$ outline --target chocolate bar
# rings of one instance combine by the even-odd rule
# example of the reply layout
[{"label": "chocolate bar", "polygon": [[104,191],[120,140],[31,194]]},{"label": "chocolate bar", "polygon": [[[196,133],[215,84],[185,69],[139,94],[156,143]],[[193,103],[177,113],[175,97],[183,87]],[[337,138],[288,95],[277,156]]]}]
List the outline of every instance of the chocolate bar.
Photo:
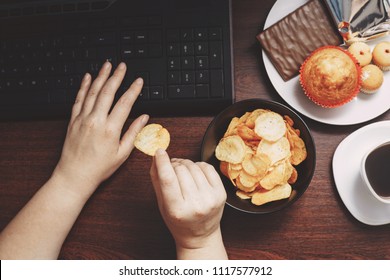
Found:
[{"label": "chocolate bar", "polygon": [[298,74],[301,65],[311,52],[322,46],[329,45],[341,45],[343,41],[331,18],[327,9],[320,0],[312,0],[291,13],[256,36],[273,64],[285,82],[289,80]]}]

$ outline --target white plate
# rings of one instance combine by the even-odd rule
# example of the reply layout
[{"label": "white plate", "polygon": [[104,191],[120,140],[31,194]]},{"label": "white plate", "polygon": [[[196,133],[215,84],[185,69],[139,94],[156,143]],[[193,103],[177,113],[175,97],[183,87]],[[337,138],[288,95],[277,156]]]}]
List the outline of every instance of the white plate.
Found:
[{"label": "white plate", "polygon": [[[336,125],[348,125],[361,123],[372,119],[387,111],[390,107],[390,94],[387,92],[390,87],[390,71],[385,72],[385,81],[381,88],[376,94],[369,96],[361,93],[352,101],[340,107],[331,109],[326,109],[316,105],[304,95],[300,86],[298,76],[286,82],[281,77],[263,50],[263,59],[267,73],[274,87],[281,97],[292,107],[304,115],[319,122]],[[286,0],[277,0],[270,12],[265,23],[265,29],[302,5],[308,1],[304,0],[290,1]],[[368,44],[373,46],[380,41],[389,40],[389,36]]]},{"label": "white plate", "polygon": [[342,200],[347,208],[354,217],[361,222],[370,225],[381,225],[390,223],[390,204],[386,204],[379,201],[372,195],[361,178],[360,171],[360,165],[364,156],[368,151],[382,143],[390,140],[390,121],[382,121],[365,126],[357,130],[348,136],[340,143],[335,152],[333,158],[333,174],[337,189]]}]

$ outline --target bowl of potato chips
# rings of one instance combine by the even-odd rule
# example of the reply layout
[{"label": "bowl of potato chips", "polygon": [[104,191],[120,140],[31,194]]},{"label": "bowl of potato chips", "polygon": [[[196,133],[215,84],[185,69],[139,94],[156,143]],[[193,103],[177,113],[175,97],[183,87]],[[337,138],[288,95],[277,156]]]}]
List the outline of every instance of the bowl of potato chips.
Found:
[{"label": "bowl of potato chips", "polygon": [[224,184],[227,194],[227,204],[236,209],[250,213],[264,214],[280,210],[290,205],[299,199],[309,186],[315,170],[316,157],[314,141],[306,124],[295,112],[286,106],[276,102],[259,99],[251,99],[237,102],[220,113],[210,124],[204,136],[201,148],[201,160],[212,164],[219,173]]}]

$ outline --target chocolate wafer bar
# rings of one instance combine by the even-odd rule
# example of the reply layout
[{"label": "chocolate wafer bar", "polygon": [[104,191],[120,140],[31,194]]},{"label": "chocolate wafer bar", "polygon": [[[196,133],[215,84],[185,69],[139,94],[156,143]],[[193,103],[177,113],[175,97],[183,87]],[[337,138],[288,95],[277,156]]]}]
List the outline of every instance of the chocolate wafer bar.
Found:
[{"label": "chocolate wafer bar", "polygon": [[322,46],[329,45],[341,45],[343,41],[331,18],[328,10],[320,0],[312,0],[291,13],[256,36],[268,56],[275,67],[284,80],[288,81],[299,73],[300,66],[311,52]]}]

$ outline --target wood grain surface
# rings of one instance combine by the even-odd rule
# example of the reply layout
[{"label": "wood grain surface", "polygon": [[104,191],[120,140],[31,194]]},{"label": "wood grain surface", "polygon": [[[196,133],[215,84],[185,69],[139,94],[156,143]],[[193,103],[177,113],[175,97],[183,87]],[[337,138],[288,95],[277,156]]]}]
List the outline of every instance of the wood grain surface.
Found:
[{"label": "wood grain surface", "polygon": [[[353,218],[340,199],[333,179],[331,161],[337,145],[348,135],[365,124],[338,127],[319,123],[303,117],[313,134],[317,150],[317,162],[315,174],[307,191],[297,202],[287,209],[269,215],[257,215],[245,214],[226,206],[222,221],[222,229],[226,248],[231,259],[390,259],[390,225],[372,227],[365,225]],[[135,150],[126,162],[109,180],[102,184],[86,205],[65,242],[59,259],[175,259],[174,242],[160,216],[149,176],[151,158]],[[0,230],[4,227],[49,177],[59,158],[67,126],[67,120],[51,121],[24,121],[0,122]],[[262,59],[260,47],[255,37],[263,28],[268,13],[275,0],[233,0],[234,65],[236,101],[251,98],[263,98],[284,103],[274,89],[267,76]],[[172,140],[168,152],[171,157],[188,158],[195,161],[199,160],[202,138],[213,117],[155,118],[150,121],[160,123],[170,131]],[[390,119],[389,112],[369,122]]]}]

